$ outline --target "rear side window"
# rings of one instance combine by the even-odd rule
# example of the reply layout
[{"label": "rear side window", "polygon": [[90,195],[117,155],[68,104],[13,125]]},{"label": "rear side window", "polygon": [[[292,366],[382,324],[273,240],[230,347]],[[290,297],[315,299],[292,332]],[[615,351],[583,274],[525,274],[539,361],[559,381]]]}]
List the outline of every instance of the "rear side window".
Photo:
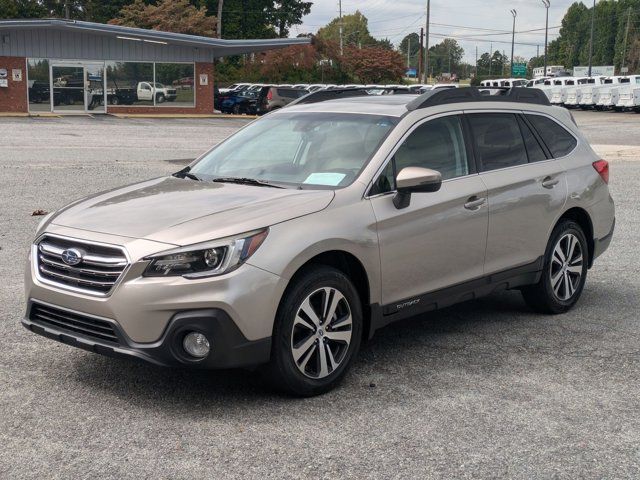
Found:
[{"label": "rear side window", "polygon": [[574,150],[577,145],[577,141],[574,136],[556,122],[546,117],[538,115],[527,115],[527,119],[532,123],[554,158],[564,157]]},{"label": "rear side window", "polygon": [[533,133],[529,127],[521,117],[518,117],[518,121],[521,129],[527,152],[529,161],[530,163],[542,161],[547,160],[547,157],[542,147]]},{"label": "rear side window", "polygon": [[528,163],[527,153],[516,115],[505,113],[488,114],[468,114],[477,154],[482,165],[483,170],[487,171],[511,167]]}]

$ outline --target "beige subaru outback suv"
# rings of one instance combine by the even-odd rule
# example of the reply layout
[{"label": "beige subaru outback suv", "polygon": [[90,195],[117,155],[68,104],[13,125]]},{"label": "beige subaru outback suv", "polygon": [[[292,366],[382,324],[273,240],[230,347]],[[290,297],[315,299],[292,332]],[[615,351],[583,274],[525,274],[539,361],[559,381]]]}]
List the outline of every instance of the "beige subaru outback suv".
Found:
[{"label": "beige subaru outback suv", "polygon": [[520,289],[527,304],[540,313],[561,314],[576,305],[595,259],[609,246],[614,230],[614,204],[608,189],[608,164],[594,153],[566,110],[551,106],[543,92],[527,88],[488,90],[468,88],[413,95],[368,96],[363,89],[322,91],[307,95],[290,106],[250,124],[176,174],[101,193],[68,205],[44,219],[37,231],[26,270],[27,309],[23,324],[34,333],[100,354],[140,359],[157,365],[220,368],[261,366],[277,387],[298,395],[317,395],[335,386],[353,363],[362,342],[391,322],[506,289]]}]

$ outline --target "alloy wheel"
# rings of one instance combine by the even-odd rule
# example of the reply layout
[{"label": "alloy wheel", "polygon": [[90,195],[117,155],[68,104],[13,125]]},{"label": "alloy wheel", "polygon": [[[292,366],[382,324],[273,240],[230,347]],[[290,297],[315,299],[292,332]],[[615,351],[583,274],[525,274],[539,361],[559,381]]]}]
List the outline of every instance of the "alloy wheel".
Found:
[{"label": "alloy wheel", "polygon": [[562,301],[567,301],[571,299],[578,290],[583,273],[584,258],[580,241],[577,236],[572,233],[567,233],[560,238],[553,251],[550,268],[550,275],[551,285],[554,293],[557,298]]},{"label": "alloy wheel", "polygon": [[306,297],[298,309],[293,325],[291,340],[291,353],[298,369],[306,376],[313,379],[321,379],[327,377],[337,370],[345,358],[350,346],[352,337],[352,316],[351,309],[347,300],[343,294],[335,288],[327,287],[316,290]]}]

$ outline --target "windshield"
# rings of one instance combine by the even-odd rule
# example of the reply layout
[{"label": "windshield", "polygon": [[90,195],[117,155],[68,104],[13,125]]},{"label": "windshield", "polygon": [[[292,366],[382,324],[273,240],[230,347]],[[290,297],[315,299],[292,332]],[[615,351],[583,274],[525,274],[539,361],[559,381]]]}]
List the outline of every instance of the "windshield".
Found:
[{"label": "windshield", "polygon": [[155,83],[155,87],[158,88],[165,88],[165,86],[163,84],[159,83]]},{"label": "windshield", "polygon": [[276,184],[290,185],[294,187],[314,189],[339,188],[348,186],[355,180],[391,130],[397,125],[398,119],[386,116],[334,113],[282,113],[264,118],[249,125],[205,155],[190,171],[206,181],[219,177],[250,178]]}]

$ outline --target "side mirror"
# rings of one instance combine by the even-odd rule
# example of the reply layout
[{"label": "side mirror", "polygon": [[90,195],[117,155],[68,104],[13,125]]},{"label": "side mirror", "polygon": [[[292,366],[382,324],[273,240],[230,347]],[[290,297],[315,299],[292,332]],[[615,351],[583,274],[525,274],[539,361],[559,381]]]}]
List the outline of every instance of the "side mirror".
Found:
[{"label": "side mirror", "polygon": [[401,170],[396,177],[396,183],[397,193],[393,200],[394,204],[397,209],[402,209],[409,206],[412,193],[424,193],[435,192],[441,189],[442,181],[442,176],[440,172],[426,168],[416,167],[408,167]]}]

